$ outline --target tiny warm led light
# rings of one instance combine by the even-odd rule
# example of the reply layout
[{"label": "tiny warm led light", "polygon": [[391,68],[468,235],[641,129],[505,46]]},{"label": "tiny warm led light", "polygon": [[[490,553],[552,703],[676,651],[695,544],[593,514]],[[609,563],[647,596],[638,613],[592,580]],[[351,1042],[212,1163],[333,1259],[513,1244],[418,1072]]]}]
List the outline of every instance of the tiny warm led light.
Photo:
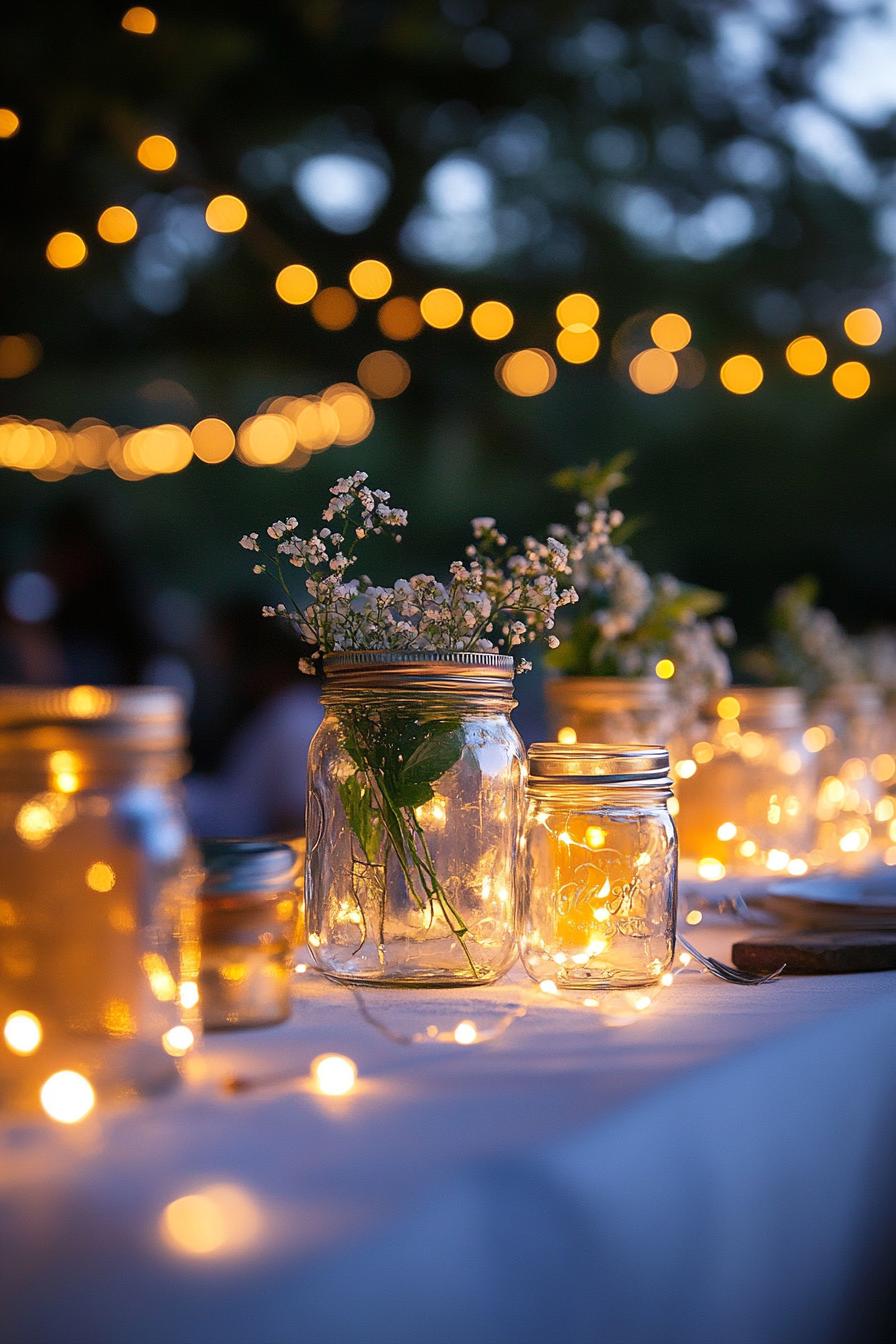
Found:
[{"label": "tiny warm led light", "polygon": [[573,838],[568,830],[563,830],[558,835],[558,840],[562,843],[568,846],[573,843]]},{"label": "tiny warm led light", "polygon": [[239,451],[242,460],[252,466],[264,466],[275,465],[287,461],[296,446],[296,425],[285,416],[268,413],[248,418],[240,427],[237,436]]},{"label": "tiny warm led light", "polygon": [[129,242],[136,236],[138,229],[138,220],[132,211],[126,207],[119,205],[112,205],[103,210],[97,221],[97,232],[102,240],[111,244],[123,244]]},{"label": "tiny warm led light", "polygon": [[475,1025],[472,1021],[466,1020],[458,1023],[453,1033],[455,1042],[461,1045],[470,1045],[475,1043],[478,1038],[478,1031]]},{"label": "tiny warm led light", "polygon": [[424,294],[420,301],[420,310],[425,323],[436,329],[447,329],[456,325],[463,315],[464,307],[461,296],[449,288],[437,287]]},{"label": "tiny warm led light", "polygon": [[863,397],[870,387],[870,374],[866,366],[858,361],[848,361],[841,364],[834,369],[832,376],[832,382],[835,390],[838,394],[846,399],[857,399]]},{"label": "tiny warm led light", "polygon": [[787,871],[790,876],[803,876],[807,874],[809,870],[809,865],[804,859],[798,858],[794,858],[789,861],[787,865]]},{"label": "tiny warm led light", "polygon": [[568,295],[559,302],[556,309],[556,316],[558,324],[562,327],[575,329],[592,328],[598,320],[600,311],[599,306],[592,296],[579,292]]},{"label": "tiny warm led light", "polygon": [[726,390],[737,395],[746,395],[756,391],[763,381],[764,374],[761,364],[754,356],[747,354],[739,354],[729,358],[722,364],[719,377]]},{"label": "tiny warm led light", "polygon": [[849,831],[839,839],[839,848],[844,853],[855,853],[860,852],[867,846],[868,840],[867,832],[858,829],[854,829]]},{"label": "tiny warm led light", "polygon": [[24,803],[16,815],[15,824],[16,834],[27,843],[39,847],[46,843],[58,829],[59,822],[53,810],[43,801],[35,799]]},{"label": "tiny warm led light", "polygon": [[294,262],[280,270],[275,281],[275,290],[281,300],[290,305],[301,305],[311,302],[318,290],[318,279],[314,272],[308,267]]},{"label": "tiny warm led light", "polygon": [[177,149],[172,139],[160,134],[154,134],[144,138],[139,144],[137,150],[137,158],[141,165],[150,170],[159,172],[169,170],[175,164],[177,157]]},{"label": "tiny warm led light", "polygon": [[555,345],[558,353],[565,362],[572,364],[583,364],[589,362],[597,355],[600,345],[598,334],[593,329],[587,328],[581,330],[569,328],[565,328],[557,334]]},{"label": "tiny warm led light", "polygon": [[159,1230],[165,1242],[178,1253],[195,1256],[230,1255],[244,1252],[258,1240],[263,1228],[263,1216],[258,1201],[247,1189],[237,1185],[221,1183],[208,1186],[174,1200],[165,1206],[160,1219]]},{"label": "tiny warm led light", "polygon": [[633,1005],[636,1011],[644,1011],[651,1006],[652,1000],[650,996],[646,995],[639,995],[634,1001]]},{"label": "tiny warm led light", "polygon": [[716,708],[716,712],[719,718],[725,720],[732,720],[737,719],[741,711],[741,705],[737,698],[733,696],[724,696],[717,703]]},{"label": "tiny warm led light", "polygon": [[568,726],[562,726],[557,733],[557,742],[564,744],[575,744],[577,741],[577,733],[574,727]]},{"label": "tiny warm led light", "polygon": [[674,982],[674,976],[672,972],[665,972],[660,978],[660,984],[668,989]]},{"label": "tiny warm led light", "polygon": [[87,246],[82,237],[77,233],[70,231],[62,231],[55,234],[49,241],[46,248],[46,258],[55,269],[72,269],[82,264],[87,255]]},{"label": "tiny warm led light", "polygon": [[803,733],[802,740],[803,744],[808,751],[813,754],[822,751],[827,744],[828,740],[827,735],[824,728],[820,726],[812,726]]},{"label": "tiny warm led light", "polygon": [[872,346],[880,339],[882,332],[882,322],[878,313],[870,307],[864,307],[853,310],[846,315],[843,322],[845,334],[852,343],[863,346]]},{"label": "tiny warm led light", "polygon": [[178,998],[180,1005],[184,1008],[189,1010],[197,1006],[199,1001],[199,989],[196,981],[182,981],[179,987]]},{"label": "tiny warm led light", "polygon": [[585,841],[588,846],[593,849],[598,849],[604,846],[606,842],[607,836],[606,830],[599,826],[593,825],[588,827],[585,832]]},{"label": "tiny warm led light", "polygon": [[35,1052],[41,1044],[43,1033],[40,1019],[28,1010],[16,1010],[8,1015],[4,1024],[3,1035],[6,1046],[13,1053],[19,1056],[29,1056]]},{"label": "tiny warm led light", "polygon": [[773,872],[777,872],[784,871],[787,867],[790,860],[790,856],[788,852],[780,849],[773,848],[770,849],[766,858],[766,867]]},{"label": "tiny warm led light", "polygon": [[476,306],[471,313],[470,320],[474,332],[484,340],[499,340],[506,336],[513,327],[514,317],[510,308],[500,301],[488,300]]},{"label": "tiny warm led light", "polygon": [[676,313],[666,313],[655,319],[651,326],[650,331],[651,338],[657,347],[668,352],[678,352],[688,345],[692,336],[692,330],[690,325],[684,317]]},{"label": "tiny warm led light", "polygon": [[673,353],[659,348],[650,348],[634,356],[629,365],[629,377],[639,391],[648,395],[660,395],[670,390],[674,385],[678,377],[678,364]]},{"label": "tiny warm led light", "polygon": [[703,916],[701,912],[695,909],[688,912],[685,918],[688,925],[695,926],[702,922]]},{"label": "tiny warm led light", "polygon": [[116,874],[111,865],[102,861],[96,861],[90,865],[86,871],[85,880],[88,886],[93,890],[100,893],[106,893],[112,890],[116,882]]},{"label": "tiny warm led light", "polygon": [[325,1096],[342,1096],[352,1091],[357,1081],[358,1071],[355,1062],[347,1056],[336,1054],[328,1054],[317,1057],[312,1063],[310,1071],[318,1089]]},{"label": "tiny warm led light", "polygon": [[681,965],[685,966],[689,965],[693,958],[690,953],[684,951],[679,954],[679,961]]},{"label": "tiny warm led light", "polygon": [[47,1115],[52,1119],[63,1124],[75,1124],[84,1119],[95,1106],[96,1096],[93,1086],[82,1074],[72,1070],[63,1070],[53,1074],[45,1081],[40,1090],[40,1102]]},{"label": "tiny warm led light", "polygon": [[80,783],[79,769],[81,764],[79,757],[75,753],[61,750],[51,753],[49,763],[52,786],[61,793],[72,793],[77,791]]},{"label": "tiny warm led light", "polygon": [[609,909],[605,906],[601,906],[594,910],[594,916],[597,922],[601,923],[605,923],[609,921],[611,917]]},{"label": "tiny warm led light", "polygon": [[422,330],[423,322],[417,301],[405,296],[397,296],[386,301],[379,310],[377,316],[377,323],[383,335],[392,340],[409,340],[415,338]]},{"label": "tiny warm led light", "polygon": [[873,758],[871,765],[871,774],[875,781],[881,783],[888,783],[896,773],[896,757],[888,753],[881,753]]},{"label": "tiny warm led light", "polygon": [[200,461],[210,464],[220,463],[230,457],[235,448],[236,439],[232,429],[225,421],[215,417],[208,417],[195,424],[191,432],[194,454]]},{"label": "tiny warm led light", "polygon": [[723,841],[729,841],[736,837],[737,832],[737,828],[736,824],[730,821],[726,821],[719,825],[716,832],[718,838]]},{"label": "tiny warm led light", "polygon": [[392,286],[392,272],[383,262],[373,259],[359,261],[351,270],[348,277],[350,287],[358,297],[367,300],[374,300],[383,297]]},{"label": "tiny warm led light", "polygon": [[666,680],[673,678],[675,674],[675,666],[674,661],[668,658],[662,658],[655,664],[655,675],[661,679]]},{"label": "tiny warm led light", "polygon": [[713,759],[715,752],[713,745],[707,741],[700,740],[692,748],[692,756],[698,764],[704,764]]},{"label": "tiny warm led light", "polygon": [[121,28],[135,35],[150,35],[154,33],[157,27],[157,16],[151,9],[141,6],[137,6],[127,9],[121,20]]},{"label": "tiny warm led light", "polygon": [[240,198],[229,194],[220,194],[209,201],[205,213],[205,220],[209,228],[218,233],[228,233],[237,232],[245,226],[248,216],[247,206]]},{"label": "tiny warm led light", "polygon": [[689,758],[685,758],[674,765],[674,772],[677,777],[681,779],[687,779],[693,777],[696,773],[698,768],[696,762]]},{"label": "tiny warm led light", "polygon": [[793,371],[804,376],[813,376],[823,371],[827,363],[827,351],[821,340],[814,336],[806,335],[795,338],[786,346],[785,357],[788,364]]},{"label": "tiny warm led light", "polygon": [[182,1024],[178,1024],[166,1031],[162,1036],[162,1044],[165,1052],[174,1057],[180,1057],[188,1053],[194,1044],[194,1035],[190,1028]]},{"label": "tiny warm led light", "polygon": [[559,992],[556,982],[550,979],[544,979],[538,983],[539,990],[547,995],[556,996]]},{"label": "tiny warm led light", "polygon": [[555,384],[557,374],[555,362],[548,353],[539,349],[531,348],[517,351],[499,360],[495,370],[496,377],[501,385],[513,394],[522,397],[537,396],[549,390]]},{"label": "tiny warm led light", "polygon": [[705,881],[718,881],[725,877],[726,873],[725,865],[715,858],[709,857],[704,857],[699,860],[697,867],[698,876]]},{"label": "tiny warm led light", "polygon": [[316,323],[327,330],[342,330],[351,325],[357,314],[357,302],[351,292],[341,287],[333,286],[319,291],[311,301],[311,311]]},{"label": "tiny warm led light", "polygon": [[0,139],[5,139],[12,138],[18,131],[20,127],[20,117],[10,108],[2,107],[0,110]]}]

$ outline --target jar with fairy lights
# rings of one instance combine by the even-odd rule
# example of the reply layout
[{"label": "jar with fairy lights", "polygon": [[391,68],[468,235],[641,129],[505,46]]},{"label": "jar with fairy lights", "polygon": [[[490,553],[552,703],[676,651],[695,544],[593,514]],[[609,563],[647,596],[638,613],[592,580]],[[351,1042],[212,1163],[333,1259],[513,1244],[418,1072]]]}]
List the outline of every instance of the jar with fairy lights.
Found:
[{"label": "jar with fairy lights", "polygon": [[682,718],[682,712],[671,692],[669,681],[660,677],[558,676],[549,677],[545,684],[546,704],[550,730],[561,743],[589,742],[668,743],[674,736]]},{"label": "jar with fairy lights", "polygon": [[867,683],[842,683],[833,685],[812,702],[812,711],[817,720],[814,730],[824,739],[818,759],[822,776],[818,793],[818,847],[826,862],[854,871],[865,869],[880,859],[896,836],[891,802],[886,796],[893,769],[892,746],[886,742],[884,701],[878,686]]},{"label": "jar with fairy lights", "polygon": [[183,704],[175,691],[150,687],[123,689],[80,686],[62,689],[0,688],[0,1024],[0,1096],[5,1105],[43,1112],[66,1124],[84,1118],[102,1098],[143,1095],[164,1089],[178,1078],[177,1059],[188,1052],[198,1031],[198,949],[195,908],[199,871],[178,788],[186,765]]},{"label": "jar with fairy lights", "polygon": [[522,819],[525,751],[509,717],[513,704],[513,659],[494,653],[418,653],[360,651],[326,656],[322,697],[326,713],[310,747],[305,902],[307,944],[315,963],[331,977],[356,983],[404,986],[460,986],[493,981],[516,959],[516,863]]},{"label": "jar with fairy lights", "polygon": [[796,688],[736,686],[714,701],[673,768],[683,876],[709,882],[735,877],[765,877],[769,874],[805,875],[814,861],[815,827],[814,815],[818,776],[817,746],[808,725],[803,695]]},{"label": "jar with fairy lights", "polygon": [[674,956],[677,889],[677,836],[668,805],[672,793],[668,750],[659,746],[538,743],[530,746],[521,947],[522,962],[530,976],[539,982],[548,977],[561,989],[629,988],[654,983],[669,969]]}]

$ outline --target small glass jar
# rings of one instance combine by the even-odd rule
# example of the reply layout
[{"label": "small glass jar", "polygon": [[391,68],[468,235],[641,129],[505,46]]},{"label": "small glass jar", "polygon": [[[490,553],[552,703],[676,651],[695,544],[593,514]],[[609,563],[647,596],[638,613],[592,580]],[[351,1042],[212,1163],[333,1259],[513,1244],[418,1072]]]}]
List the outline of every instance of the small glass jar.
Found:
[{"label": "small glass jar", "polygon": [[714,700],[687,751],[677,758],[673,769],[683,876],[713,883],[730,876],[804,875],[809,869],[815,840],[814,816],[819,764],[808,732],[804,698],[797,688],[734,686]]},{"label": "small glass jar", "polygon": [[886,738],[884,701],[880,690],[871,683],[845,683],[833,686],[811,703],[818,733],[825,736],[825,745],[818,758],[822,774],[818,795],[818,847],[826,862],[851,871],[861,871],[874,864],[888,847],[891,820],[885,798],[888,773],[880,769],[881,762],[889,766],[888,752],[883,751]]},{"label": "small glass jar", "polygon": [[548,977],[563,988],[627,988],[656,982],[670,966],[674,955],[677,890],[677,842],[675,826],[667,806],[671,793],[668,750],[658,746],[565,745],[541,742],[529,748],[528,804],[525,834],[525,885],[521,957],[528,974],[538,982]]},{"label": "small glass jar", "polygon": [[0,1095],[7,1105],[44,1112],[66,1123],[85,1117],[100,1097],[146,1094],[163,1089],[178,1078],[176,1058],[187,1053],[199,1031],[195,899],[199,870],[182,806],[179,783],[185,767],[183,706],[176,692],[158,688],[110,689],[82,686],[65,689],[0,688],[0,1019],[5,1045],[0,1046]]},{"label": "small glass jar", "polygon": [[371,651],[329,655],[324,661],[324,719],[310,746],[307,818],[306,921],[308,945],[315,962],[330,976],[363,985],[460,986],[492,981],[506,971],[516,956],[516,858],[522,819],[525,750],[509,718],[513,705],[513,659],[495,654],[451,653],[440,655]]},{"label": "small glass jar", "polygon": [[299,910],[296,886],[296,852],[289,843],[272,840],[221,839],[203,842],[205,877],[200,896],[200,959],[199,982],[203,1025],[207,1030],[272,1025],[290,1016],[293,960]]},{"label": "small glass jar", "polygon": [[671,692],[669,683],[657,677],[622,678],[597,676],[583,677],[552,676],[545,682],[549,726],[556,739],[563,743],[586,742],[594,743],[619,742],[642,744],[667,743],[674,737],[680,721],[680,710]]}]

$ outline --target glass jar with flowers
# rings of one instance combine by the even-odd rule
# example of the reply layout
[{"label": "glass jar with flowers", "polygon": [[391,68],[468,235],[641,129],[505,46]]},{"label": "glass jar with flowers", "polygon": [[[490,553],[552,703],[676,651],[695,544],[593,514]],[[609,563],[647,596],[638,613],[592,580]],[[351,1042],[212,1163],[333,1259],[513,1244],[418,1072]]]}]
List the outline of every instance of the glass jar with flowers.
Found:
[{"label": "glass jar with flowers", "polygon": [[[332,977],[364,985],[428,986],[485,983],[500,976],[515,959],[518,898],[515,869],[524,806],[525,752],[511,721],[514,671],[529,667],[513,655],[552,628],[558,607],[575,600],[575,590],[563,582],[569,571],[568,547],[561,541],[528,538],[516,552],[490,518],[476,519],[465,559],[452,564],[446,582],[423,574],[380,588],[365,577],[349,577],[360,541],[383,532],[399,539],[408,517],[359,472],[334,484],[320,527],[301,537],[295,517],[274,523],[267,530],[270,546],[251,533],[241,543],[250,551],[264,551],[255,570],[274,573],[286,599],[264,613],[286,618],[315,651],[302,670],[322,669],[325,718],[310,748],[307,826],[306,919],[308,945],[317,964]],[[305,571],[306,606],[293,598],[289,570]]]}]

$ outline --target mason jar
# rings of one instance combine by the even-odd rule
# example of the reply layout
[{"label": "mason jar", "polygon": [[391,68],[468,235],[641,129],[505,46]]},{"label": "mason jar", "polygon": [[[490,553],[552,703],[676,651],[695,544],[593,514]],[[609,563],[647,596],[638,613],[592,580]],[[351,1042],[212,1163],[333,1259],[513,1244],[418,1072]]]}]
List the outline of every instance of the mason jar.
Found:
[{"label": "mason jar", "polygon": [[157,1092],[177,1080],[176,1059],[188,1052],[199,1029],[195,897],[199,873],[181,802],[179,783],[185,767],[183,706],[176,692],[158,688],[112,689],[82,686],[65,689],[0,688],[0,1016],[5,1044],[0,1050],[0,1087],[5,1104],[43,1111],[63,1124],[83,1119],[99,1099]]},{"label": "mason jar", "polygon": [[594,676],[579,677],[549,676],[545,686],[549,726],[554,737],[561,742],[666,744],[674,737],[680,721],[680,711],[667,681],[654,677],[625,678]]},{"label": "mason jar", "polygon": [[814,815],[818,776],[818,758],[806,715],[804,699],[798,688],[734,686],[713,701],[690,744],[678,757],[673,768],[683,875],[711,882],[731,876],[779,874],[802,875],[809,870],[815,843]]},{"label": "mason jar", "polygon": [[626,988],[653,983],[670,967],[674,955],[677,890],[677,837],[667,803],[672,793],[668,750],[659,746],[538,743],[529,748],[521,957],[528,974],[537,981],[549,978],[564,988]]},{"label": "mason jar", "polygon": [[323,721],[310,745],[305,902],[308,947],[316,963],[331,976],[362,985],[451,986],[490,982],[505,972],[516,956],[516,858],[522,819],[525,751],[509,717],[513,706],[513,659],[503,655],[470,653],[425,654],[365,651],[330,655],[324,659]]},{"label": "mason jar", "polygon": [[890,831],[894,830],[885,790],[892,768],[892,747],[887,744],[884,698],[878,687],[869,683],[843,683],[831,687],[811,703],[819,732],[824,734],[825,744],[818,758],[822,774],[818,795],[818,846],[826,861],[855,872],[872,865],[892,843]]}]

